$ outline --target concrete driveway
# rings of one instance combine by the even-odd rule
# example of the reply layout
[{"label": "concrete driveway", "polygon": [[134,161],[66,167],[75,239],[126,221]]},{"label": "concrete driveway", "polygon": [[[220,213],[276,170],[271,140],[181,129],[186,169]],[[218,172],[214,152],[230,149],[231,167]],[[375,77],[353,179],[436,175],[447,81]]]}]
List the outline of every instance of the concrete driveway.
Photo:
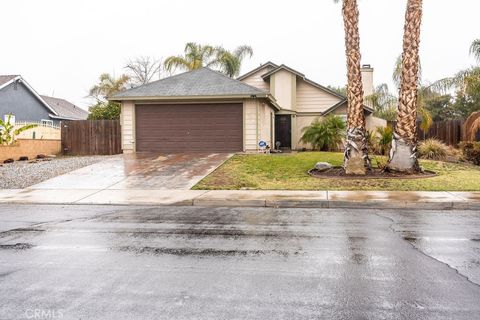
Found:
[{"label": "concrete driveway", "polygon": [[472,211],[450,211],[323,209],[229,208],[172,207],[0,205],[0,319],[32,319],[35,311],[57,314],[47,319],[375,319],[480,319],[480,213]]},{"label": "concrete driveway", "polygon": [[193,153],[173,154],[168,155],[160,154],[139,153],[135,154],[122,155],[79,169],[32,186],[28,189],[40,189],[47,190],[51,189],[84,190],[188,190],[232,156],[232,154]]}]

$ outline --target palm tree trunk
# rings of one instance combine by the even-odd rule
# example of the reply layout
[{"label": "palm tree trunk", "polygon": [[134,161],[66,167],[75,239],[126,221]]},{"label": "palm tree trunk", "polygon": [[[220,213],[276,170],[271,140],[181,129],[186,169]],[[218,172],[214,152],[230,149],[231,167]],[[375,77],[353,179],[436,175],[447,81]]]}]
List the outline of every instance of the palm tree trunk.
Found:
[{"label": "palm tree trunk", "polygon": [[366,137],[365,120],[363,105],[364,102],[362,80],[360,68],[361,57],[360,50],[360,38],[358,26],[359,20],[359,12],[356,0],[344,0],[342,10],[344,22],[348,80],[347,89],[348,106],[347,109],[347,131],[344,161],[344,167],[347,174],[354,174],[365,175],[370,166],[368,154],[368,146]]},{"label": "palm tree trunk", "polygon": [[416,172],[420,171],[416,153],[417,141],[417,118],[418,96],[419,62],[419,54],[420,32],[422,13],[422,0],[408,0],[406,13],[403,43],[402,72],[398,111],[388,166],[387,169],[395,171],[410,172]]}]

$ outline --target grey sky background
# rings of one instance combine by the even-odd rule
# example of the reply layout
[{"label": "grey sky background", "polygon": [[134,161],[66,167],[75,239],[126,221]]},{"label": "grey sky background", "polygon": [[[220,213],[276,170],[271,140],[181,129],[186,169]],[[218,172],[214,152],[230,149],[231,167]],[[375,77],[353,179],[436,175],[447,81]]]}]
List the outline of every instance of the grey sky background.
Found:
[{"label": "grey sky background", "polygon": [[[87,0],[77,1],[55,0],[17,0],[1,3],[0,20],[3,26],[0,74],[21,74],[39,93],[64,98],[85,108],[90,101],[84,97],[103,71],[118,75],[126,72],[123,68],[129,58],[144,55],[164,57],[182,52],[185,43],[190,41],[220,45],[230,49],[242,44],[252,45],[255,55],[244,62],[242,73],[270,60],[279,64],[283,63],[306,74],[311,79],[324,85],[344,85],[346,81],[343,27],[340,4],[334,4],[332,0],[300,0],[296,1],[272,0],[249,0],[235,1],[205,0],[199,1],[187,0],[163,1],[157,0],[115,1]],[[480,36],[480,25],[477,19],[480,11],[480,0],[424,0],[424,16],[422,32],[421,55],[424,79],[431,81],[448,76],[475,63],[468,53],[471,42]],[[375,68],[374,84],[386,82],[392,87],[391,76],[396,57],[401,53],[404,17],[406,0],[359,0],[362,62],[370,64]]]}]

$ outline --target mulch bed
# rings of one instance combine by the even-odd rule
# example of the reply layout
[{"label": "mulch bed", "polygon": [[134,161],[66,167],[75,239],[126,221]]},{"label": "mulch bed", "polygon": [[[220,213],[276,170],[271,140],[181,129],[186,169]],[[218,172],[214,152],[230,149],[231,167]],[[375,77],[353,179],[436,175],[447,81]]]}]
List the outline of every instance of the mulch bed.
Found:
[{"label": "mulch bed", "polygon": [[308,170],[308,174],[312,176],[317,178],[340,179],[417,179],[428,178],[437,176],[436,172],[425,170],[420,173],[411,174],[399,172],[387,172],[377,168],[372,168],[365,176],[361,175],[347,175],[342,167],[334,167],[326,171],[321,172],[315,169]]}]

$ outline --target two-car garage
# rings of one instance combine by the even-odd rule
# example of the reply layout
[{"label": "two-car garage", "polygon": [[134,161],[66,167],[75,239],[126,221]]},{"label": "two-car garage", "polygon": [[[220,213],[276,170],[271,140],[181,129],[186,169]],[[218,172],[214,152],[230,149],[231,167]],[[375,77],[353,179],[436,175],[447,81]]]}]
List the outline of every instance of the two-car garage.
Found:
[{"label": "two-car garage", "polygon": [[135,106],[136,148],[137,152],[147,151],[171,153],[182,152],[240,152],[243,148],[243,103],[213,103],[207,104],[139,104]]},{"label": "two-car garage", "polygon": [[259,141],[264,140],[271,145],[273,125],[273,112],[280,109],[274,99],[265,91],[229,77],[206,67],[179,74],[120,92],[109,99],[122,105],[120,118],[122,138],[122,149],[124,153],[141,152],[173,153],[196,152],[221,153],[241,152],[257,150]]}]

